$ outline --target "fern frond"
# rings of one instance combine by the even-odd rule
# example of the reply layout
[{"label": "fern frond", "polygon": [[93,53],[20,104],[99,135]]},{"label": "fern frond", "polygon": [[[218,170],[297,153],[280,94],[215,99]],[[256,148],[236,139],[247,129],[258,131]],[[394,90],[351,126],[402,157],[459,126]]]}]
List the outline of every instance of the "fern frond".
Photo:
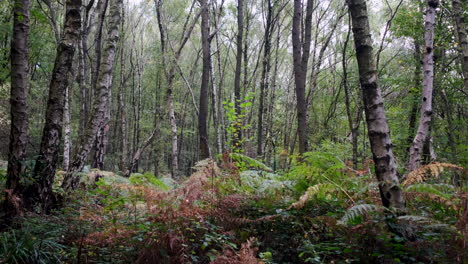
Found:
[{"label": "fern frond", "polygon": [[400,216],[396,218],[399,220],[400,220],[412,222],[423,224],[429,223],[433,223],[434,221],[434,220],[427,217],[414,215],[403,215],[405,216]]},{"label": "fern frond", "polygon": [[238,153],[230,153],[231,158],[235,161],[240,162],[245,162],[247,167],[249,168],[253,168],[269,172],[273,172],[274,171],[263,163],[259,161],[242,154]]},{"label": "fern frond", "polygon": [[345,214],[338,222],[341,224],[346,224],[360,216],[373,212],[382,211],[382,207],[377,205],[371,204],[360,204],[354,206],[347,210]]},{"label": "fern frond", "polygon": [[427,165],[426,165],[419,168],[411,172],[407,175],[406,180],[402,184],[406,186],[415,183],[424,182],[428,177],[432,177],[439,178],[440,174],[441,173],[446,169],[462,170],[462,171],[466,170],[464,168],[450,163],[432,163]]},{"label": "fern frond", "polygon": [[454,189],[454,186],[446,184],[433,184],[423,183],[419,183],[417,184],[413,184],[405,188],[405,191],[410,191],[422,193],[425,193],[439,196],[449,201],[452,197],[452,195],[448,193],[445,193],[445,191]]},{"label": "fern frond", "polygon": [[310,198],[311,197],[318,194],[330,191],[336,190],[336,186],[326,183],[320,183],[322,184],[317,184],[309,187],[304,194],[300,197],[298,201],[292,204],[288,207],[288,209],[295,208],[295,209],[299,209],[303,208],[305,204]]}]

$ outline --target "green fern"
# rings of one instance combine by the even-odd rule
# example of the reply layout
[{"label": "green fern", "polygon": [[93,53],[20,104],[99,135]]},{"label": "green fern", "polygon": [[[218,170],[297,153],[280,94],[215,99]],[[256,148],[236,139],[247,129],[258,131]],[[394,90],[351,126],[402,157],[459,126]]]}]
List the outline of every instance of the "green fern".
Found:
[{"label": "green fern", "polygon": [[436,184],[422,183],[418,183],[416,184],[412,184],[405,188],[405,191],[409,191],[423,193],[431,194],[439,196],[447,200],[451,200],[453,197],[454,186],[453,185],[445,184]]},{"label": "green fern", "polygon": [[379,212],[383,210],[384,209],[380,206],[372,204],[360,204],[354,206],[347,210],[345,214],[338,222],[345,225],[355,220],[359,217],[369,213],[372,212]]},{"label": "green fern", "polygon": [[327,183],[321,183],[309,187],[305,193],[300,197],[298,201],[292,204],[289,208],[292,208],[299,209],[303,208],[306,203],[310,198],[311,197],[315,196],[319,198],[328,198],[329,194],[331,191],[335,191],[337,190],[337,186]]},{"label": "green fern", "polygon": [[237,164],[239,168],[255,169],[270,172],[274,171],[263,163],[259,161],[242,154],[238,153],[231,153],[230,156]]}]

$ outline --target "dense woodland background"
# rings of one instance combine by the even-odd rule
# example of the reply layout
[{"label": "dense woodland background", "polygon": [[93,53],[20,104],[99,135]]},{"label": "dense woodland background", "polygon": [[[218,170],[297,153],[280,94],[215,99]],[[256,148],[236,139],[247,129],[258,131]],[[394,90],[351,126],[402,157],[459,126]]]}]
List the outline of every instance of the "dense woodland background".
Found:
[{"label": "dense woodland background", "polygon": [[[187,224],[178,217],[200,221],[200,215],[228,213],[203,211],[195,201],[207,199],[204,188],[208,186],[213,194],[229,197],[225,204],[218,199],[218,210],[235,207],[238,222],[217,219],[204,229],[216,235],[221,244],[195,245],[187,234],[174,238],[153,226],[139,227],[139,242],[154,239],[140,234],[155,232],[169,242],[155,242],[165,253],[149,253],[136,242],[131,254],[108,245],[123,243],[113,240],[97,245],[92,243],[94,229],[87,225],[58,244],[72,248],[49,263],[76,260],[80,263],[117,262],[113,255],[141,263],[209,263],[229,263],[227,259],[239,259],[240,263],[283,263],[343,261],[356,252],[362,252],[353,261],[360,263],[400,263],[388,251],[364,253],[362,248],[336,252],[347,243],[374,244],[359,239],[387,232],[389,238],[376,246],[388,249],[407,241],[419,241],[409,230],[389,225],[387,210],[393,210],[394,217],[414,214],[431,217],[454,228],[442,237],[429,237],[443,244],[447,234],[457,238],[444,253],[434,253],[439,246],[433,243],[434,263],[463,263],[468,215],[465,168],[468,163],[468,44],[467,39],[468,3],[463,0],[308,1],[268,0],[17,0],[0,2],[0,158],[2,189],[6,190],[2,202],[6,229],[11,228],[15,216],[34,219],[49,216],[61,208],[93,208],[88,204],[74,205],[78,196],[87,203],[102,196],[115,198],[99,202],[112,219],[99,230],[119,234],[116,224],[124,207],[134,202],[134,224],[146,217],[153,223],[170,222],[182,233]],[[288,239],[309,227],[306,218],[310,208],[318,218],[326,214],[359,225],[371,211],[381,211],[380,223],[386,223],[388,229],[371,227],[358,236],[324,246],[330,238],[317,237],[315,248],[303,241],[290,243],[303,251],[281,252],[282,244],[251,226],[242,231],[218,223],[257,225],[257,220],[292,209],[299,226],[285,228],[287,221],[271,225],[289,230],[275,235]],[[181,208],[141,214],[136,209],[138,202],[180,198],[190,200],[190,216]],[[163,190],[164,195],[140,189],[147,196],[129,198],[117,199],[123,193],[111,194],[123,184]],[[418,252],[423,243],[400,250],[404,263],[429,263]],[[0,259],[0,263],[28,263],[10,254]],[[429,205],[407,204],[422,192]],[[242,199],[259,202],[251,208],[239,207]],[[19,244],[4,235],[2,245]],[[336,232],[333,238],[346,236],[336,229],[316,233]],[[449,207],[443,210],[430,207],[438,202]],[[323,229],[329,228],[330,219],[322,219]],[[230,178],[228,182],[215,182],[214,178]],[[172,243],[191,245],[174,249]],[[430,177],[437,178],[436,182],[422,183]],[[306,203],[314,194],[316,199],[307,207]],[[118,179],[103,184],[101,178]],[[374,191],[358,189],[373,185]],[[408,188],[412,184],[428,184],[423,186]],[[401,218],[420,223],[417,218]],[[403,240],[395,242],[395,234]],[[77,189],[87,191],[77,195]]]}]

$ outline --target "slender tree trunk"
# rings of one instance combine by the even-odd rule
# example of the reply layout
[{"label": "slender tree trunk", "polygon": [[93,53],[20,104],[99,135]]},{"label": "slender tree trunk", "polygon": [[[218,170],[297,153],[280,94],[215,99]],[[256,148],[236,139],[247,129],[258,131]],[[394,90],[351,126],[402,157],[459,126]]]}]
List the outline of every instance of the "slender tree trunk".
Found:
[{"label": "slender tree trunk", "polygon": [[237,28],[238,30],[237,35],[237,39],[236,46],[237,44],[236,55],[236,64],[234,80],[234,101],[236,117],[235,124],[235,131],[233,137],[233,148],[234,150],[242,148],[241,144],[242,140],[242,132],[241,134],[242,126],[242,122],[240,117],[241,113],[241,109],[240,104],[242,99],[241,96],[241,89],[240,85],[241,77],[242,55],[243,36],[244,22],[244,5],[243,0],[237,0]]},{"label": "slender tree trunk", "polygon": [[200,153],[200,159],[205,159],[210,157],[210,152],[208,138],[207,122],[208,110],[208,95],[210,74],[211,62],[211,49],[209,8],[208,7],[207,0],[200,0],[201,7],[202,11],[201,16],[201,29],[202,39],[203,61],[203,67],[201,84],[200,93],[200,100],[198,120],[199,143]]},{"label": "slender tree trunk", "polygon": [[[308,151],[307,128],[307,104],[305,94],[305,88],[308,62],[310,53],[311,35],[312,20],[313,4],[313,0],[307,0],[306,13],[304,23],[305,24],[304,31],[302,29],[302,23],[303,9],[301,0],[294,0],[294,10],[292,26],[293,59],[294,76],[296,93],[298,126],[299,150],[300,155]],[[301,37],[304,33],[304,38],[301,42]]]},{"label": "slender tree trunk", "polygon": [[52,184],[54,179],[58,161],[60,148],[60,143],[62,139],[62,128],[64,117],[64,110],[66,106],[69,75],[72,66],[74,54],[79,40],[81,25],[81,1],[68,0],[66,3],[66,14],[63,35],[57,50],[57,54],[49,88],[49,95],[47,105],[45,126],[44,126],[39,155],[36,161],[33,176],[36,180],[36,186],[28,192],[32,194],[38,194],[38,197],[32,197],[28,202],[31,208],[38,202],[42,204],[44,211],[48,211],[53,202],[54,198],[52,190]]},{"label": "slender tree trunk", "polygon": [[127,122],[126,107],[125,108],[124,92],[126,81],[124,77],[125,65],[123,47],[121,47],[120,54],[120,61],[121,65],[120,74],[120,83],[118,91],[118,104],[120,116],[120,132],[122,139],[120,146],[121,146],[120,151],[120,163],[119,167],[121,171],[125,170],[127,162],[128,148]]},{"label": "slender tree trunk", "polygon": [[65,95],[64,116],[64,130],[63,163],[63,170],[66,171],[68,170],[70,161],[70,154],[71,144],[72,144],[70,135],[71,133],[71,119],[70,98],[70,87],[68,86],[65,91]]},{"label": "slender tree trunk", "polygon": [[[197,21],[200,16],[198,12],[189,25],[189,21],[190,15],[188,16],[185,24],[184,25],[183,35],[178,48],[175,52],[173,60],[173,64],[165,69],[166,81],[166,100],[168,105],[171,130],[172,135],[171,170],[171,174],[173,178],[178,178],[179,167],[178,154],[178,142],[177,125],[174,106],[173,91],[173,83],[175,75],[175,70],[182,51],[190,36]],[[167,37],[166,30],[163,25],[162,16],[162,0],[155,0],[156,13],[158,22],[159,31],[160,33],[161,49],[163,65],[166,66],[169,60],[165,57],[169,55],[166,52],[166,45]],[[192,3],[190,14],[192,13],[193,5]]]},{"label": "slender tree trunk", "polygon": [[424,143],[427,139],[429,135],[431,121],[432,119],[432,99],[434,76],[433,44],[434,40],[434,28],[435,24],[436,8],[438,5],[438,0],[427,0],[428,7],[427,7],[425,19],[425,32],[424,36],[425,44],[425,48],[423,62],[423,81],[422,100],[420,118],[417,133],[410,148],[409,154],[410,152],[408,170],[412,171],[416,169],[420,166]]},{"label": "slender tree trunk", "polygon": [[414,56],[415,63],[414,78],[414,89],[410,90],[409,94],[411,98],[412,102],[411,110],[409,120],[408,138],[407,139],[408,145],[406,155],[409,155],[409,151],[413,141],[413,137],[415,133],[417,117],[419,102],[419,93],[421,85],[421,55],[420,46],[418,40],[414,40],[414,47],[415,51]]},{"label": "slender tree trunk", "polygon": [[79,178],[74,173],[82,170],[93,145],[98,131],[103,127],[107,110],[109,106],[109,94],[112,83],[112,73],[116,52],[117,45],[119,37],[119,30],[123,0],[110,0],[112,1],[110,9],[110,19],[108,27],[108,38],[106,42],[106,47],[103,54],[102,63],[99,74],[95,100],[93,102],[93,114],[89,122],[88,122],[84,137],[80,139],[80,144],[77,145],[78,149],[73,159],[71,166],[66,175],[62,186],[65,190],[76,189],[79,183]]},{"label": "slender tree trunk", "polygon": [[354,39],[359,71],[360,82],[363,95],[364,106],[368,128],[368,134],[375,165],[375,171],[379,184],[379,188],[382,202],[385,207],[390,207],[404,210],[405,206],[405,202],[399,185],[399,180],[397,174],[397,168],[392,150],[392,145],[390,137],[390,133],[383,105],[383,100],[377,80],[378,78],[373,54],[372,41],[370,33],[368,14],[365,0],[347,0],[351,16]]},{"label": "slender tree trunk", "polygon": [[465,25],[464,16],[464,6],[466,9],[466,1],[460,0],[452,0],[453,13],[454,21],[455,19],[456,30],[459,46],[460,58],[461,62],[464,81],[464,87],[465,91],[468,90],[468,43],[467,30]]},{"label": "slender tree trunk", "polygon": [[220,7],[218,15],[214,15],[213,18],[215,30],[215,36],[216,46],[217,52],[215,53],[217,64],[218,87],[216,87],[215,82],[214,70],[213,67],[211,73],[213,77],[212,79],[213,97],[214,98],[213,107],[217,110],[213,112],[217,114],[218,126],[216,130],[217,136],[217,145],[219,153],[223,153],[225,148],[225,144],[226,140],[224,136],[224,121],[222,100],[223,96],[224,72],[222,64],[221,53],[221,46],[218,33],[219,29],[219,18],[222,12],[222,7],[224,0],[223,1]]},{"label": "slender tree trunk", "polygon": [[273,6],[271,0],[267,0],[267,18],[265,26],[264,43],[264,53],[262,65],[262,72],[260,88],[259,107],[258,112],[257,135],[257,155],[260,159],[263,155],[264,151],[264,144],[263,140],[264,130],[263,119],[266,112],[265,102],[267,95],[269,87],[269,78],[271,66],[270,60],[271,56],[271,48],[272,26]]},{"label": "slender tree trunk", "polygon": [[355,125],[353,121],[353,115],[351,111],[350,98],[350,92],[348,82],[347,60],[346,55],[348,45],[350,37],[351,31],[351,23],[349,26],[345,41],[343,47],[342,56],[343,78],[343,84],[345,95],[345,102],[349,128],[351,133],[352,149],[352,157],[353,169],[357,169],[358,157],[358,129],[357,124]]},{"label": "slender tree trunk", "polygon": [[[82,26],[80,40],[78,44],[78,73],[77,80],[80,92],[80,125],[79,136],[82,137],[86,127],[86,123],[88,119],[89,115],[89,90],[90,90],[87,84],[88,79],[88,75],[87,52],[88,48],[87,43],[89,30],[88,27],[88,21],[90,16],[90,12],[94,4],[94,0],[90,0],[86,7],[84,11],[84,16],[82,20]],[[92,24],[92,18],[91,21]]]},{"label": "slender tree trunk", "polygon": [[[132,172],[136,171],[136,167],[138,162],[140,159],[143,152],[152,142],[153,141],[157,131],[159,130],[159,127],[156,127],[152,132],[151,134],[145,141],[142,145],[138,147],[136,151],[134,153],[132,159],[128,168],[125,173],[125,177],[129,177]],[[160,124],[159,121],[158,124]]]},{"label": "slender tree trunk", "polygon": [[29,39],[30,17],[30,0],[15,0],[13,10],[13,33],[11,41],[10,62],[11,60],[11,78],[10,101],[10,112],[11,120],[8,158],[7,179],[5,189],[5,195],[4,207],[5,217],[10,219],[21,213],[22,187],[20,181],[25,172],[26,148],[28,141],[28,114],[27,101],[29,86],[29,81],[28,74],[29,68],[28,59],[29,51],[28,47]]}]

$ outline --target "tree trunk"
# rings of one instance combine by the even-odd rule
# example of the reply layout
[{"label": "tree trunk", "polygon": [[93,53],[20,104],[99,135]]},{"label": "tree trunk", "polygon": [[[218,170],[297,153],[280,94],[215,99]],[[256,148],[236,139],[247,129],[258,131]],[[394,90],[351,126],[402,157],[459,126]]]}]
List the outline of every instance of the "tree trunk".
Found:
[{"label": "tree trunk", "polygon": [[432,99],[434,75],[433,47],[434,37],[434,28],[435,24],[436,8],[438,5],[438,0],[427,0],[428,5],[425,18],[425,32],[424,36],[425,46],[423,62],[423,82],[422,99],[420,117],[417,133],[410,148],[409,155],[410,153],[408,168],[409,172],[417,169],[420,165],[424,142],[427,140],[429,133],[432,116]]},{"label": "tree trunk", "polygon": [[[300,155],[308,151],[307,128],[307,104],[305,96],[305,89],[307,70],[307,66],[310,54],[311,34],[313,4],[313,0],[307,0],[306,13],[304,22],[305,26],[304,30],[302,30],[302,19],[303,15],[302,0],[294,0],[294,10],[292,26],[293,61],[294,75],[297,106],[298,129],[299,145],[299,151]],[[301,42],[301,37],[304,33],[304,38]]]},{"label": "tree trunk", "polygon": [[32,197],[29,201],[31,208],[38,202],[42,204],[44,211],[48,211],[53,202],[54,197],[52,190],[52,186],[58,161],[60,148],[60,143],[62,139],[62,128],[64,117],[64,109],[66,105],[69,74],[72,66],[75,50],[79,40],[81,25],[81,1],[68,0],[66,3],[66,14],[63,35],[57,50],[57,54],[49,88],[49,95],[47,105],[45,125],[43,131],[39,155],[36,161],[33,176],[36,181],[36,186],[28,192],[39,195],[36,197]]},{"label": "tree trunk", "polygon": [[211,62],[210,25],[209,10],[207,0],[200,0],[201,8],[201,27],[202,43],[203,57],[202,76],[199,101],[200,100],[198,120],[199,143],[200,159],[205,159],[210,157],[210,151],[209,147],[207,126],[208,108],[208,94],[210,74]]},{"label": "tree trunk", "polygon": [[116,52],[117,45],[119,37],[119,30],[123,0],[113,0],[110,9],[110,19],[108,27],[108,38],[106,42],[106,47],[103,54],[102,61],[97,84],[96,96],[93,102],[93,114],[87,125],[84,137],[80,139],[80,144],[77,145],[78,149],[76,153],[70,168],[66,175],[62,186],[65,190],[76,189],[79,183],[79,178],[74,173],[82,170],[93,145],[98,131],[103,127],[107,110],[109,106],[109,94],[112,83],[112,73]]},{"label": "tree trunk", "polygon": [[421,54],[419,41],[415,39],[414,42],[414,47],[415,51],[414,56],[415,63],[414,78],[414,89],[410,89],[409,96],[411,97],[412,103],[410,115],[409,120],[409,125],[407,142],[408,146],[407,148],[406,155],[409,155],[409,151],[413,141],[413,136],[415,133],[417,117],[419,102],[419,93],[421,85]]},{"label": "tree trunk", "polygon": [[236,120],[235,121],[235,130],[232,141],[233,143],[233,150],[238,150],[242,149],[241,143],[242,141],[242,132],[241,134],[242,126],[242,122],[240,118],[241,113],[241,109],[240,104],[242,99],[241,96],[241,90],[240,83],[241,79],[242,53],[243,38],[244,18],[244,5],[243,0],[237,0],[237,28],[238,30],[237,35],[237,39],[236,46],[237,44],[236,55],[236,64],[234,80],[234,100]]},{"label": "tree trunk", "polygon": [[144,150],[151,144],[155,136],[157,131],[159,131],[160,127],[158,127],[160,123],[161,122],[157,122],[157,127],[153,130],[151,134],[145,141],[142,145],[138,147],[136,151],[134,153],[132,159],[128,168],[125,172],[125,177],[129,177],[132,172],[136,171],[136,167]]},{"label": "tree trunk", "polygon": [[385,113],[380,89],[377,82],[378,77],[374,60],[367,9],[365,0],[348,0],[348,4],[351,15],[353,33],[358,64],[360,81],[362,91],[367,125],[368,123],[368,134],[375,167],[375,171],[379,184],[379,188],[382,202],[385,207],[390,207],[404,210],[405,204],[402,192],[399,186],[399,180],[397,174],[397,168],[392,150],[392,146],[389,129]]},{"label": "tree trunk", "polygon": [[[189,38],[200,15],[200,12],[195,15],[190,25],[188,23],[193,7],[193,3],[186,21],[179,46],[174,55],[173,64],[165,68],[166,82],[167,89],[166,90],[166,99],[169,111],[169,116],[172,136],[171,169],[171,174],[173,178],[178,178],[179,167],[178,156],[178,141],[177,126],[172,91],[173,93],[173,83],[175,75],[175,70],[182,51]],[[167,56],[166,49],[167,36],[165,27],[164,29],[161,13],[162,9],[162,0],[155,1],[156,12],[159,30],[160,33],[161,49],[163,65],[166,66],[169,61],[166,57]]]},{"label": "tree trunk", "polygon": [[65,95],[64,116],[64,127],[63,160],[63,170],[66,171],[68,170],[70,161],[71,138],[70,136],[71,132],[71,119],[70,98],[70,87],[68,86],[69,87],[65,87]]},{"label": "tree trunk", "polygon": [[264,116],[266,113],[265,101],[267,96],[266,94],[269,88],[269,78],[271,66],[270,60],[271,56],[271,43],[272,31],[273,23],[272,25],[273,8],[271,0],[267,0],[267,17],[265,25],[264,44],[264,54],[262,64],[262,72],[260,88],[259,105],[258,113],[257,134],[257,154],[258,158],[262,158],[264,151],[264,143],[263,137],[264,133],[263,120]]},{"label": "tree trunk", "polygon": [[28,58],[29,52],[28,47],[29,39],[30,17],[30,0],[14,0],[13,17],[13,33],[11,41],[11,49],[10,53],[11,63],[11,79],[10,102],[10,112],[11,120],[8,159],[7,178],[5,189],[5,193],[4,210],[6,218],[10,219],[21,213],[22,188],[20,181],[25,172],[26,148],[28,141],[28,128],[27,101],[29,86],[29,82],[28,73],[29,69]]},{"label": "tree trunk", "polygon": [[460,56],[464,81],[464,87],[465,91],[468,90],[468,45],[467,30],[465,25],[463,9],[464,7],[463,5],[464,3],[466,8],[466,1],[452,0],[453,16],[455,21],[457,37],[458,39]]},{"label": "tree trunk", "polygon": [[350,37],[351,31],[351,25],[349,25],[345,41],[343,47],[342,56],[343,78],[343,84],[345,95],[345,103],[348,122],[349,127],[351,135],[352,147],[352,163],[353,169],[357,169],[358,157],[358,129],[359,121],[354,124],[352,111],[351,113],[350,92],[348,82],[347,62],[346,53]]}]

